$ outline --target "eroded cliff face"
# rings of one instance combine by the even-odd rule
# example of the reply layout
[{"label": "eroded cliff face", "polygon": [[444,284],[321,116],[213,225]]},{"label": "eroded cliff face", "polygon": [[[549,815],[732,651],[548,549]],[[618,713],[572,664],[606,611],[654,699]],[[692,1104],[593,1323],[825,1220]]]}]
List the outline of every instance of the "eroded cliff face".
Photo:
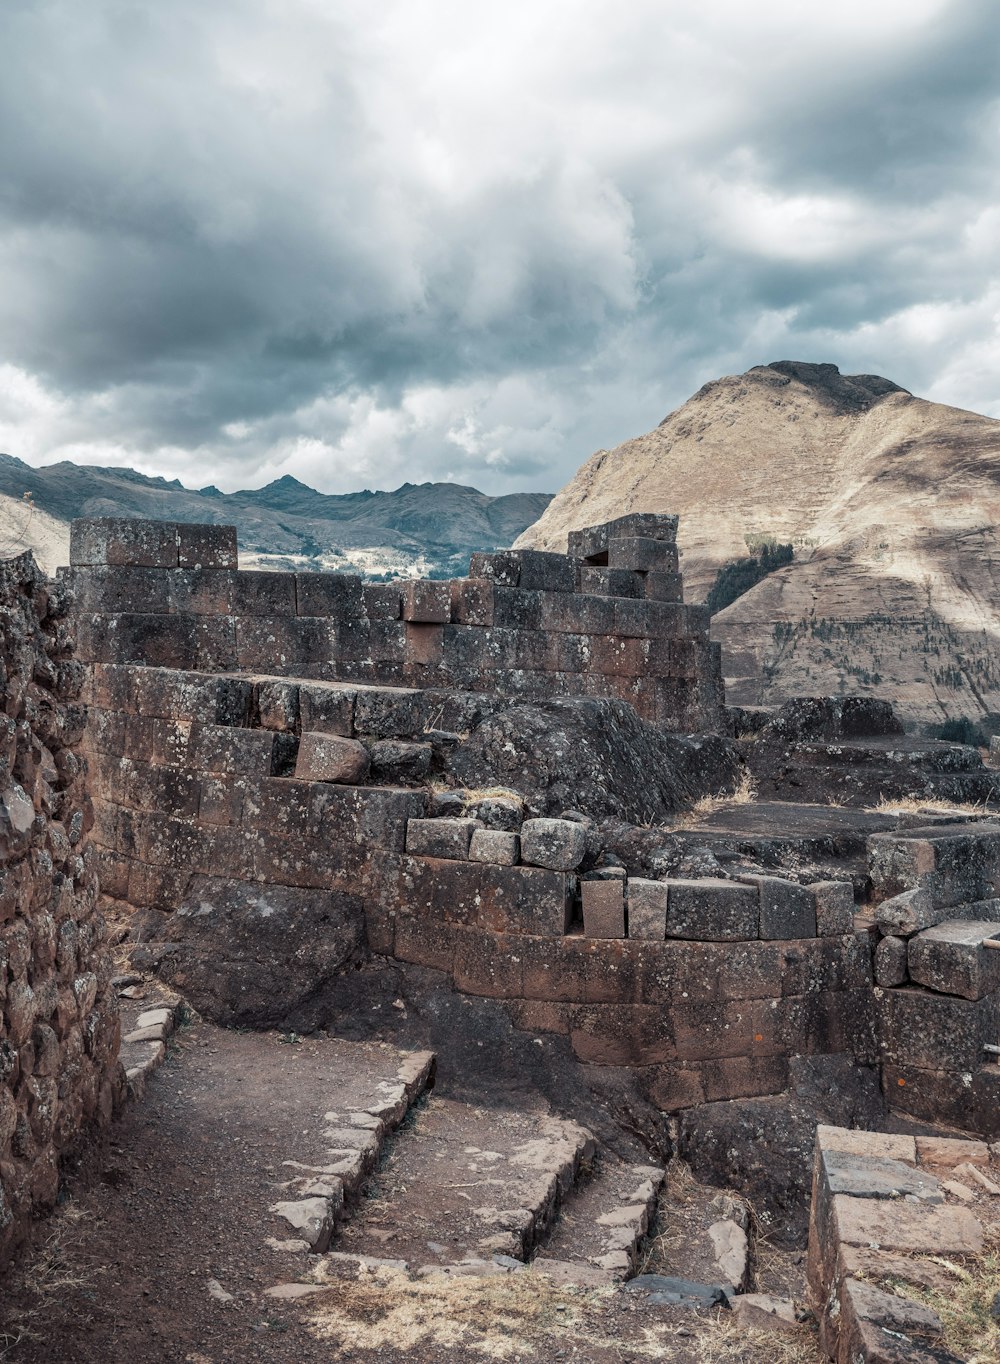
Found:
[{"label": "eroded cliff face", "polygon": [[58,1191],[60,1159],[77,1144],[87,1127],[108,1122],[124,1091],[118,1059],[119,1023],[98,900],[96,855],[87,838],[93,819],[86,789],[86,767],[78,751],[86,715],[79,701],[85,670],[73,658],[66,596],[41,576],[29,554],[0,565],[0,1008],[0,1266],[5,1262],[37,1212],[53,1205]]},{"label": "eroded cliff face", "polygon": [[712,635],[723,644],[729,701],[740,704],[772,704],[802,693],[870,692],[889,696],[909,722],[935,722],[949,715],[1000,712],[1000,616],[996,608],[1000,578],[1000,421],[919,399],[879,376],[843,376],[831,365],[780,362],[708,384],[652,432],[592,457],[517,544],[559,550],[573,529],[631,511],[680,512],[679,545],[689,600],[703,600],[721,564],[746,554],[748,537],[771,536],[795,546],[795,562],[767,578],[715,618]]}]

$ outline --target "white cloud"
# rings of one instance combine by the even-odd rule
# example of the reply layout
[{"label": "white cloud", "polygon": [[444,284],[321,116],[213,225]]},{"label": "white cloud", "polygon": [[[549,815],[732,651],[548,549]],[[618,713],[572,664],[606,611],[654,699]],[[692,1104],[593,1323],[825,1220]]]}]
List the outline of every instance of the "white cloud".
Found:
[{"label": "white cloud", "polygon": [[836,6],[726,1],[515,0],[493,11],[453,0],[231,1],[48,3],[0,9],[6,75],[0,94],[0,447],[29,460],[90,459],[234,489],[288,473],[330,491],[449,476],[497,491],[558,486],[591,451],[647,428],[707,378],[779,357],[820,359],[881,373],[944,400],[996,412],[998,241],[996,10],[987,0],[844,0]]}]

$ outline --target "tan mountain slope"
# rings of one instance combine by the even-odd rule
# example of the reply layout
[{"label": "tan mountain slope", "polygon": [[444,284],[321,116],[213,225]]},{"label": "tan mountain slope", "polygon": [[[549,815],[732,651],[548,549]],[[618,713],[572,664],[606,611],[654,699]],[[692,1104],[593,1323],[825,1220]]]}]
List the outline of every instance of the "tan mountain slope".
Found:
[{"label": "tan mountain slope", "polygon": [[634,510],[679,512],[682,565],[689,600],[703,600],[721,564],[746,554],[757,536],[794,544],[796,558],[716,616],[712,633],[722,642],[730,702],[769,705],[796,693],[870,692],[888,696],[910,721],[937,722],[946,716],[1000,713],[1000,421],[919,399],[878,376],[841,376],[835,366],[780,362],[708,384],[650,433],[592,457],[517,544],[565,550],[568,531]]},{"label": "tan mountain slope", "polygon": [[52,575],[58,566],[68,564],[69,540],[69,524],[30,503],[26,500],[0,494],[0,559],[7,559],[29,550],[33,552],[36,561],[45,573]]}]

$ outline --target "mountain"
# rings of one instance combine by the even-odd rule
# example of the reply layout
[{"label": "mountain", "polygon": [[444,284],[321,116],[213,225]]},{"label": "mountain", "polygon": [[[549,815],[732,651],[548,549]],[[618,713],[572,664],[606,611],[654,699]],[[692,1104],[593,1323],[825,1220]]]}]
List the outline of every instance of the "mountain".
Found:
[{"label": "mountain", "polygon": [[635,510],[680,513],[679,541],[688,600],[704,600],[723,565],[742,558],[768,540],[794,546],[793,561],[768,575],[713,618],[713,636],[721,642],[730,703],[771,706],[794,694],[877,694],[889,697],[909,724],[938,724],[947,717],[1000,718],[1000,420],[922,400],[879,375],[842,376],[835,365],[781,361],[709,383],[648,434],[592,456],[517,544],[564,550],[568,531]]},{"label": "mountain", "polygon": [[[60,524],[68,547],[68,522],[76,516],[117,516],[237,525],[242,564],[283,568],[321,568],[362,571],[369,576],[388,574],[447,575],[466,572],[472,551],[505,547],[546,508],[550,495],[529,493],[490,497],[475,489],[451,483],[406,484],[392,492],[365,491],[343,495],[324,495],[288,475],[260,489],[224,494],[213,486],[191,491],[175,481],[149,477],[130,469],[82,466],[67,462],[36,469],[9,455],[0,455],[0,541],[36,548],[36,555],[47,568],[54,552],[57,562],[66,562],[65,547],[57,544]],[[26,495],[36,510],[22,529]],[[36,545],[33,535],[44,530],[45,545]]]}]

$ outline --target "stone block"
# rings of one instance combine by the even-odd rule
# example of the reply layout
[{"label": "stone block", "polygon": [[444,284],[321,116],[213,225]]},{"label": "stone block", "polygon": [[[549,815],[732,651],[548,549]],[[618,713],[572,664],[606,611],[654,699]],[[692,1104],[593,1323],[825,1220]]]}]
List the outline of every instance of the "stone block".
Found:
[{"label": "stone block", "polygon": [[973,1001],[910,987],[900,989],[884,990],[877,1002],[882,1053],[885,1061],[931,1070],[973,1072],[985,1061],[984,1044],[995,1044],[1000,1030],[1000,995]]},{"label": "stone block", "polygon": [[104,565],[116,567],[128,565],[175,569],[178,565],[177,527],[173,524],[147,520],[111,518],[83,518],[72,521],[70,532],[70,566]]},{"label": "stone block", "polygon": [[401,584],[402,598],[402,620],[409,622],[427,624],[447,624],[451,618],[451,585],[448,581],[410,580]]},{"label": "stone block", "polygon": [[497,829],[485,828],[474,831],[469,854],[471,860],[479,862],[508,866],[516,865],[520,858],[520,839],[518,834]]},{"label": "stone block", "polygon": [[760,903],[759,937],[765,940],[786,940],[816,937],[816,900],[808,889],[784,878],[758,875],[740,876],[741,883],[757,887]]},{"label": "stone block", "polygon": [[159,568],[125,565],[116,567],[97,566],[71,570],[68,580],[74,595],[76,612],[86,613],[117,614],[123,612],[140,612],[150,614],[167,614],[171,608],[170,584],[174,576]]},{"label": "stone block", "polygon": [[758,938],[760,911],[759,894],[756,887],[714,878],[699,878],[688,880],[670,880],[663,883],[669,887],[667,925],[667,937],[712,941],[744,941]]},{"label": "stone block", "polygon": [[400,620],[402,616],[402,592],[399,583],[390,583],[386,584],[365,584],[362,589],[363,611],[371,620],[394,621]]},{"label": "stone block", "polygon": [[310,617],[330,617],[338,620],[366,615],[362,587],[362,579],[358,575],[334,573],[296,573],[295,578],[296,611],[299,616]]},{"label": "stone block", "polygon": [[575,870],[583,860],[586,852],[586,832],[583,825],[565,820],[542,818],[523,821],[521,832],[521,855],[525,864],[566,872]]},{"label": "stone block", "polygon": [[816,919],[816,934],[821,937],[843,936],[852,933],[855,908],[853,885],[847,881],[823,881],[810,883],[807,888],[814,898]]},{"label": "stone block", "polygon": [[609,542],[619,539],[637,537],[672,543],[676,541],[679,519],[676,514],[648,512],[650,513],[629,513],[610,521],[602,528]]},{"label": "stone block", "polygon": [[[197,615],[232,614],[234,593],[237,574],[235,570],[211,568],[188,568],[161,575],[167,593],[169,609],[178,614],[188,613]],[[131,609],[152,609],[140,606]]]},{"label": "stone block", "polygon": [[413,688],[371,687],[361,685],[355,689],[354,720],[355,732],[373,738],[406,738],[422,734],[426,727],[427,706],[424,694]]},{"label": "stone block", "polygon": [[917,1159],[917,1149],[915,1140],[911,1135],[874,1132],[857,1129],[848,1129],[819,1123],[816,1133],[817,1150],[834,1151],[856,1155],[890,1159],[915,1164]]},{"label": "stone block", "polygon": [[516,939],[509,939],[502,935],[474,929],[458,929],[456,933],[454,971],[455,988],[462,992],[488,998],[519,999],[523,994],[522,966],[517,951]]},{"label": "stone block", "polygon": [[975,1000],[1000,990],[1000,948],[990,949],[984,946],[985,942],[1000,940],[1000,925],[971,921],[953,920],[919,932],[909,940],[908,959],[910,979],[938,992]]},{"label": "stone block", "polygon": [[576,594],[544,594],[541,601],[540,629],[558,633],[606,635],[614,632],[614,599],[599,596]]},{"label": "stone block", "polygon": [[683,579],[681,573],[674,571],[654,570],[643,575],[644,596],[648,600],[678,603],[683,602]]},{"label": "stone block", "polygon": [[299,723],[299,684],[292,682],[272,681],[258,683],[254,688],[254,701],[257,717],[262,728],[285,733],[295,733]]},{"label": "stone block", "polygon": [[523,590],[553,593],[572,593],[576,591],[578,566],[575,561],[563,554],[534,550],[517,550],[509,552],[517,555],[520,562],[518,585]]},{"label": "stone block", "polygon": [[298,686],[300,721],[302,731],[332,734],[351,737],[354,731],[355,690],[348,686],[334,684],[308,683],[302,682]]},{"label": "stone block", "polygon": [[990,1163],[989,1148],[985,1142],[958,1138],[944,1138],[929,1136],[920,1136],[915,1139],[916,1157],[921,1165],[932,1166],[942,1169],[953,1169],[962,1164],[969,1163],[979,1166],[988,1167]]},{"label": "stone block", "polygon": [[403,912],[444,922],[462,924],[469,927],[478,927],[482,900],[481,887],[483,868],[478,863],[446,857],[408,856],[401,864],[402,880],[394,884],[391,898],[399,904]]},{"label": "stone block", "polygon": [[644,572],[656,571],[663,572],[676,572],[678,567],[678,552],[675,544],[646,537],[610,538],[608,546],[608,568]]},{"label": "stone block", "polygon": [[921,886],[900,893],[882,901],[876,912],[876,921],[880,930],[886,935],[906,937],[936,924],[942,918],[942,911],[937,908],[929,891]]},{"label": "stone block", "polygon": [[495,584],[491,579],[456,579],[450,583],[451,599],[451,621],[457,624],[484,627],[492,626],[494,622],[494,606]]},{"label": "stone block", "polygon": [[628,910],[628,935],[630,939],[645,939],[663,942],[666,935],[667,911],[669,887],[665,882],[630,877],[627,884]]},{"label": "stone block", "polygon": [[537,631],[541,626],[542,592],[508,587],[497,584],[494,589],[493,623],[495,627],[521,631]]},{"label": "stone block", "polygon": [[296,575],[287,573],[254,570],[238,572],[233,589],[233,609],[235,614],[240,615],[286,618],[296,616]]},{"label": "stone block", "polygon": [[[195,770],[201,772],[223,772],[229,775],[241,774],[260,777],[270,776],[275,768],[275,732],[262,729],[237,729],[224,726],[194,723],[190,726],[189,741],[184,760]],[[168,741],[170,731],[165,731]]]},{"label": "stone block", "polygon": [[[935,908],[947,908],[995,896],[1000,885],[1000,825],[984,822],[976,824],[952,824],[909,830],[904,834],[876,834],[868,839],[868,859],[874,899],[880,901],[918,887],[926,890]],[[923,922],[919,927],[931,926]]]},{"label": "stone block", "polygon": [[236,527],[211,524],[177,523],[176,530],[178,567],[182,569],[236,569],[238,565],[237,538]]},{"label": "stone block", "polygon": [[442,663],[444,635],[444,627],[438,624],[407,622],[405,626],[405,659],[407,664],[423,668],[436,668]]},{"label": "stone block", "polygon": [[481,826],[477,820],[440,818],[434,819],[412,818],[407,821],[406,851],[412,855],[446,859],[468,860],[472,836]]},{"label": "stone block", "polygon": [[306,732],[301,736],[296,764],[295,775],[298,780],[331,782],[354,785],[361,783],[368,774],[370,763],[369,752],[365,745],[356,740],[324,733]]},{"label": "stone block", "polygon": [[602,939],[617,939],[625,937],[625,917],[624,884],[621,879],[607,880],[585,880],[581,882],[581,894],[585,935],[589,938]]},{"label": "stone block", "polygon": [[889,1157],[821,1149],[818,1170],[825,1187],[824,1194],[829,1197],[843,1194],[856,1198],[879,1199],[913,1198],[928,1204],[944,1203],[944,1195],[936,1178],[912,1164]]},{"label": "stone block", "polygon": [[928,1205],[922,1202],[911,1203],[903,1200],[860,1198],[836,1194],[831,1201],[838,1239],[849,1246],[868,1247],[874,1242],[883,1250],[966,1257],[982,1254],[983,1232],[980,1223],[967,1208],[948,1205]]},{"label": "stone block", "polygon": [[726,1101],[782,1094],[790,1087],[788,1059],[779,1056],[752,1056],[748,1057],[729,1057],[707,1060],[702,1064],[701,1072],[705,1102]]},{"label": "stone block", "polygon": [[372,770],[379,781],[394,784],[422,782],[429,776],[433,752],[431,744],[394,739],[376,741],[371,747]]},{"label": "stone block", "polygon": [[582,593],[605,597],[626,598],[641,598],[644,594],[644,580],[642,576],[629,570],[612,569],[598,566],[583,566],[580,570],[579,589]]},{"label": "stone block", "polygon": [[907,953],[907,943],[905,939],[893,936],[888,936],[881,939],[876,948],[874,962],[875,981],[879,986],[889,988],[901,986],[908,980]]},{"label": "stone block", "polygon": [[480,886],[481,901],[479,915],[480,925],[493,931],[561,939],[567,932],[572,912],[575,878],[564,872],[532,867],[483,864]]}]

